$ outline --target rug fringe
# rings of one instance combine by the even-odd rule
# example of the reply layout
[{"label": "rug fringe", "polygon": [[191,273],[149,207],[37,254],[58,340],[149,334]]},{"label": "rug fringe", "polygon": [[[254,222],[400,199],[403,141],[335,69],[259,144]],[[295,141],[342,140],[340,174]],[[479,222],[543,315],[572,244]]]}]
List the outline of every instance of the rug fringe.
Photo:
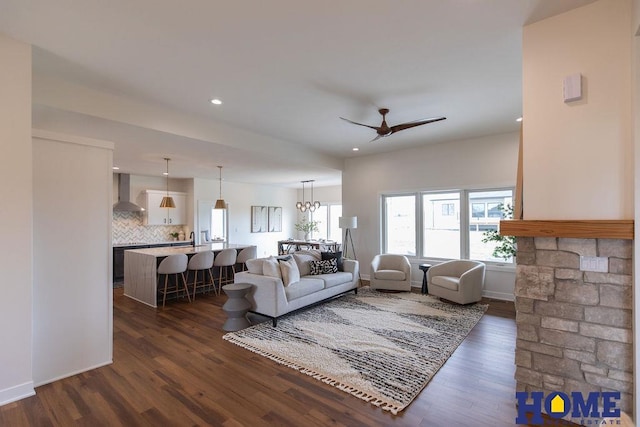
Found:
[{"label": "rug fringe", "polygon": [[402,406],[392,404],[349,385],[344,384],[326,375],[300,366],[281,357],[254,347],[239,340],[230,334],[226,334],[221,338],[252,352],[268,358],[278,363],[298,371],[339,389],[367,402],[379,407],[383,410],[388,411],[395,415],[400,411],[406,407],[406,405]]}]

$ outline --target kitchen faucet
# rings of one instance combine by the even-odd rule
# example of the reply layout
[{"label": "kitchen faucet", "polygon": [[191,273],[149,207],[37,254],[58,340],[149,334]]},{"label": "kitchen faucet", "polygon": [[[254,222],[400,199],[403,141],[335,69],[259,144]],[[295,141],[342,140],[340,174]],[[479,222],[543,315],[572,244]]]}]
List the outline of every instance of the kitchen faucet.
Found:
[{"label": "kitchen faucet", "polygon": [[195,243],[195,235],[193,231],[191,231],[189,237],[191,241],[193,247],[195,248],[196,244]]}]

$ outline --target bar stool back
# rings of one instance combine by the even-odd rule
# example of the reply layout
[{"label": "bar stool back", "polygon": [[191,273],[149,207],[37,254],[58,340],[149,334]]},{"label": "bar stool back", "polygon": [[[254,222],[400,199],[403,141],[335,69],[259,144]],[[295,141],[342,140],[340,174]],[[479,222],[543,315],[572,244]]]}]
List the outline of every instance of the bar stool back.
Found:
[{"label": "bar stool back", "polygon": [[[229,283],[233,283],[233,274],[235,274],[235,266],[237,258],[237,253],[236,249],[230,249],[225,249],[219,252],[216,256],[214,260],[214,267],[219,267],[218,286],[218,295],[222,286]],[[232,274],[230,278],[229,271],[229,266],[232,270]]]},{"label": "bar stool back", "polygon": [[[158,286],[159,291],[163,296],[162,306],[165,306],[167,295],[175,294],[177,296],[181,291],[185,291],[190,303],[191,300],[184,273],[187,269],[188,262],[188,258],[186,254],[175,254],[168,256],[160,262],[157,271],[157,279],[159,284],[160,282],[161,276],[164,275],[164,286],[162,289]],[[175,274],[175,284],[169,288],[169,275]],[[180,274],[182,281],[182,285],[181,287],[178,278],[178,274]]]},{"label": "bar stool back", "polygon": [[241,264],[242,271],[245,271],[246,267],[246,261],[248,260],[257,258],[257,246],[251,246],[241,249],[237,256],[236,263]]},{"label": "bar stool back", "polygon": [[[204,288],[207,286],[216,288],[215,286],[211,269],[212,269],[214,261],[214,252],[210,251],[203,252],[199,252],[192,256],[188,263],[188,272],[193,271],[194,275],[192,293],[192,298],[195,302],[197,288]],[[198,283],[198,273],[202,271],[202,281]],[[209,280],[207,283],[207,272],[209,276]]]}]

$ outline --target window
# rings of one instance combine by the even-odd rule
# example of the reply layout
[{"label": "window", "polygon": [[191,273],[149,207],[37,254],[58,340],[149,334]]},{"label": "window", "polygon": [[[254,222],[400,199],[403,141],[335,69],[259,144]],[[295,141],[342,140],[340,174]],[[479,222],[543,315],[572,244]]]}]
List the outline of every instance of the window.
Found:
[{"label": "window", "polygon": [[472,210],[471,208],[472,217],[475,218],[481,218],[485,217],[485,204],[483,203],[473,203],[471,204]]},{"label": "window", "polygon": [[312,213],[312,219],[320,222],[318,226],[319,231],[313,233],[313,239],[319,239],[332,240],[338,242],[342,241],[338,218],[342,215],[342,204],[325,204],[327,205],[322,205]]},{"label": "window", "polygon": [[211,209],[211,231],[210,240],[221,240],[227,241],[226,230],[227,232],[226,219],[227,209]]},{"label": "window", "polygon": [[[460,216],[454,213],[459,212],[460,200],[460,193],[427,193],[422,195],[422,211],[423,215],[422,252],[424,256],[443,258],[458,258],[460,253]],[[444,209],[445,205],[449,208]]]},{"label": "window", "polygon": [[[470,191],[468,194],[469,202],[472,207],[472,217],[470,218],[469,237],[469,258],[483,261],[512,262],[512,259],[506,260],[499,258],[493,257],[492,253],[496,246],[495,242],[482,243],[484,232],[488,230],[498,230],[499,222],[503,217],[503,206],[512,205],[512,190],[498,190],[494,191]],[[473,206],[477,204],[486,205],[487,211],[487,216],[477,217],[473,215]]]},{"label": "window", "polygon": [[500,258],[495,258],[492,254],[497,244],[491,242],[487,243],[482,242],[487,230],[498,230],[500,220],[504,218],[504,206],[512,205],[513,189],[497,189],[495,190],[467,190],[440,192],[422,192],[397,195],[382,195],[382,220],[383,252],[401,254],[411,256],[447,259],[472,259],[485,261],[506,262]]},{"label": "window", "polygon": [[385,213],[384,218],[385,229],[384,242],[385,246],[384,253],[390,253],[416,256],[416,203],[414,195],[384,196],[384,209]]}]

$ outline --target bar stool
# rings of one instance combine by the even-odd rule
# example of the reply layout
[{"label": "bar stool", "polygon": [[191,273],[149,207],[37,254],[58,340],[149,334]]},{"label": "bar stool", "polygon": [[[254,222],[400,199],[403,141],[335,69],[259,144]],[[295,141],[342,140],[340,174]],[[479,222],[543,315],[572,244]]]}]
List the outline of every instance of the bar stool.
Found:
[{"label": "bar stool", "polygon": [[257,258],[257,246],[252,246],[241,249],[237,256],[236,263],[241,264],[242,271],[245,271],[246,267],[246,261],[248,260]]},{"label": "bar stool", "polygon": [[[163,294],[163,299],[162,306],[165,307],[166,297],[169,294],[178,294],[181,290],[185,291],[190,303],[191,300],[184,273],[187,269],[188,262],[188,258],[186,254],[176,254],[168,256],[160,262],[157,271],[157,280],[159,285],[162,274],[165,277],[163,290],[159,288],[159,293]],[[175,274],[175,282],[174,286],[169,287],[169,275]],[[178,274],[180,274],[182,281],[182,288],[179,284],[178,279]]]},{"label": "bar stool", "polygon": [[[210,287],[215,285],[211,269],[212,269],[214,261],[214,251],[206,251],[200,252],[192,256],[188,263],[188,271],[194,271],[193,290],[192,300],[195,301],[197,287],[204,288],[208,285]],[[198,274],[201,270],[202,274],[202,280],[198,287]],[[209,275],[209,284],[206,280],[206,275],[207,271]]]},{"label": "bar stool", "polygon": [[235,266],[237,258],[237,253],[236,249],[224,249],[218,253],[215,257],[214,262],[214,268],[219,266],[218,284],[218,288],[217,293],[220,294],[221,287],[225,284],[233,283],[233,277],[229,278],[228,270],[230,266],[234,275],[235,273]]}]

